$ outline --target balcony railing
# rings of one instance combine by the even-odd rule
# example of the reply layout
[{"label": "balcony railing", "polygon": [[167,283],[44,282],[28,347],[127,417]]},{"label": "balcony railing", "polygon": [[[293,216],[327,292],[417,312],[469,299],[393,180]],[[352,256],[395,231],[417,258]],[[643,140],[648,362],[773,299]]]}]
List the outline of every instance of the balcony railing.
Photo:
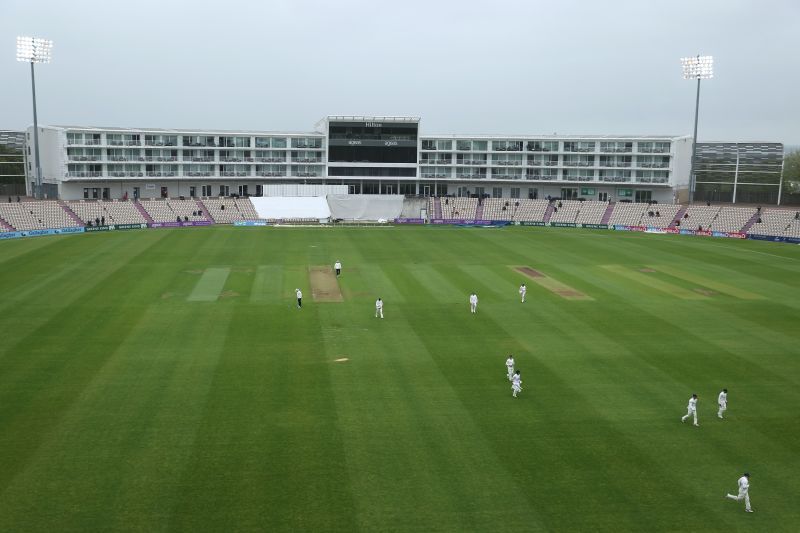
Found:
[{"label": "balcony railing", "polygon": [[77,171],[75,172],[68,172],[64,175],[67,177],[83,177],[81,178],[90,177],[102,177],[102,172]]}]

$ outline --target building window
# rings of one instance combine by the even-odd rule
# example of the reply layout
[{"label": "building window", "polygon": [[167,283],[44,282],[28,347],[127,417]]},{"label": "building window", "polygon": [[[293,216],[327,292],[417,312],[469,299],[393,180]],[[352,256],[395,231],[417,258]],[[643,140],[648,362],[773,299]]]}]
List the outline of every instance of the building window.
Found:
[{"label": "building window", "polygon": [[510,197],[516,199],[520,198],[520,188],[516,187],[512,187],[510,190]]},{"label": "building window", "polygon": [[492,197],[495,198],[502,198],[502,187],[493,187],[492,190]]}]

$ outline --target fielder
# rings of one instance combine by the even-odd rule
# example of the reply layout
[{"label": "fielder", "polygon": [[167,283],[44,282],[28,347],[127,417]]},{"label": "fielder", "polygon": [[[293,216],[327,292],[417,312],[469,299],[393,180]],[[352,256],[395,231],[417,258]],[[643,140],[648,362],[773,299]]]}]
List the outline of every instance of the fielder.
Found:
[{"label": "fielder", "polygon": [[297,307],[300,308],[302,307],[302,293],[300,289],[298,288],[296,289]]},{"label": "fielder", "polygon": [[739,491],[737,496],[728,493],[726,496],[728,498],[737,501],[741,501],[743,498],[745,502],[745,511],[752,513],[753,511],[751,507],[749,496],[749,473],[744,473],[742,477],[738,479],[738,483]]},{"label": "fielder", "polygon": [[514,374],[514,368],[515,362],[513,356],[514,355],[509,355],[506,361],[507,373],[507,377],[508,381],[512,381]]},{"label": "fielder", "polygon": [[337,260],[334,265],[334,267],[336,274],[337,277],[340,276],[342,267],[341,262],[338,260]]},{"label": "fielder", "polygon": [[383,302],[381,298],[380,297],[376,300],[375,307],[375,317],[377,318],[379,315],[382,320],[384,318],[383,311]]},{"label": "fielder", "polygon": [[518,393],[520,393],[522,389],[521,384],[522,383],[519,369],[513,374],[512,387],[512,394],[515,399]]},{"label": "fielder", "polygon": [[718,399],[718,404],[719,408],[718,412],[718,416],[721,420],[723,417],[723,412],[727,410],[727,389],[723,389],[719,394]]},{"label": "fielder", "polygon": [[478,302],[478,298],[476,294],[475,293],[471,293],[469,297],[470,309],[471,314],[475,314],[477,309]]},{"label": "fielder", "polygon": [[687,414],[682,417],[681,420],[683,423],[688,418],[693,416],[694,422],[694,426],[699,426],[697,419],[697,413],[696,409],[698,398],[697,394],[693,394],[689,401],[687,408]]},{"label": "fielder", "polygon": [[519,292],[521,299],[521,303],[524,303],[527,290],[526,285],[523,283],[519,288]]}]

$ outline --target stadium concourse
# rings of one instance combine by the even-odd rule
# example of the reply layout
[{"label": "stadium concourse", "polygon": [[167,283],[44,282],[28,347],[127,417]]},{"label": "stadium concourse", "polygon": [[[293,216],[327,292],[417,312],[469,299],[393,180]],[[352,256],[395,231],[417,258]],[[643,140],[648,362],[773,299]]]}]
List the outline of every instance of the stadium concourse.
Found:
[{"label": "stadium concourse", "polygon": [[449,197],[405,197],[401,195],[345,195],[286,197],[231,197],[173,198],[138,200],[11,201],[0,204],[0,238],[9,238],[64,233],[77,233],[115,229],[132,229],[220,224],[247,225],[368,222],[388,222],[414,224],[502,225],[507,224],[604,229],[774,240],[800,242],[800,212],[796,209],[745,207],[726,205],[693,205],[565,200]]}]

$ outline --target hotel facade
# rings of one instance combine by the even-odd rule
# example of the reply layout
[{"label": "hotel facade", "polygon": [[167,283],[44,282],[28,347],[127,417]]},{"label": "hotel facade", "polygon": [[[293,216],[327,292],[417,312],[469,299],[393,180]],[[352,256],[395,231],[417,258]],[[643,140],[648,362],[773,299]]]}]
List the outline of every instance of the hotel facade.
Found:
[{"label": "hotel facade", "polygon": [[[516,198],[558,198],[621,201],[685,202],[688,192],[692,141],[690,136],[546,135],[421,135],[419,117],[327,116],[308,132],[227,131],[213,130],[59,126],[41,126],[39,133],[43,189],[48,198],[93,199],[267,195],[284,185],[305,184],[346,186],[351,194],[379,194],[480,196]],[[34,180],[32,150],[26,149],[27,188],[32,193]],[[33,132],[30,127],[27,132],[29,148]]]}]

